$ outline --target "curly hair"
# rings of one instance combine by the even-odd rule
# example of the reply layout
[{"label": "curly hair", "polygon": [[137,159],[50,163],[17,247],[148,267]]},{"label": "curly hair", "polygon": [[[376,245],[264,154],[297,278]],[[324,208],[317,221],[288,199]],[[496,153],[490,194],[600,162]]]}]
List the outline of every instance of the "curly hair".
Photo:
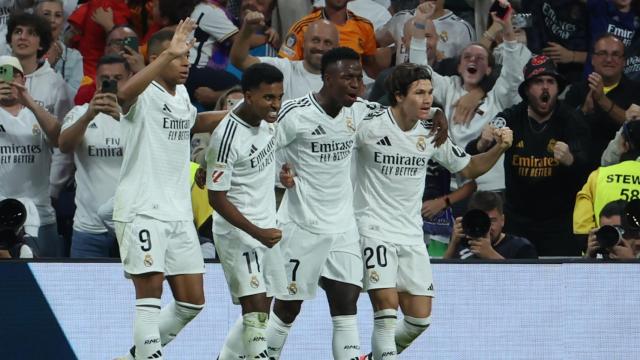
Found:
[{"label": "curly hair", "polygon": [[36,15],[28,13],[18,13],[11,16],[8,22],[6,37],[7,44],[11,44],[11,38],[13,33],[18,26],[24,26],[33,28],[40,40],[40,45],[37,54],[38,59],[39,59],[46,54],[54,40],[50,23],[45,19]]}]

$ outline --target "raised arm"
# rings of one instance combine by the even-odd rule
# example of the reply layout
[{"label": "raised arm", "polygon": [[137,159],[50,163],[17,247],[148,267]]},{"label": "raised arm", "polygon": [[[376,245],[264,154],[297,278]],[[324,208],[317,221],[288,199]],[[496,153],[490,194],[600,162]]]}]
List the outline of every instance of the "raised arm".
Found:
[{"label": "raised arm", "polygon": [[470,161],[466,167],[459,173],[467,179],[474,179],[482,175],[488,171],[493,167],[500,157],[509,148],[510,148],[513,141],[513,132],[507,127],[493,130],[498,143],[486,152],[472,156]]},{"label": "raised arm", "polygon": [[188,56],[189,51],[193,45],[195,40],[188,41],[190,33],[194,31],[196,27],[195,23],[192,19],[188,18],[178,24],[173,37],[168,48],[161,53],[158,57],[127,81],[123,87],[118,90],[118,100],[123,106],[123,111],[126,113],[137,98],[161,72],[170,62],[179,57]]},{"label": "raised arm", "polygon": [[60,123],[55,116],[50,113],[35,101],[28,92],[25,86],[17,82],[13,82],[12,85],[18,89],[18,102],[30,110],[35,116],[40,126],[44,132],[50,145],[56,147],[58,146],[58,139],[61,127]]},{"label": "raised arm", "polygon": [[243,23],[239,33],[235,39],[232,47],[230,51],[230,59],[232,64],[242,70],[244,70],[250,66],[261,61],[257,57],[250,55],[251,38],[258,28],[265,26],[264,16],[261,12],[251,11],[245,15]]},{"label": "raised arm", "polygon": [[221,111],[211,111],[199,113],[197,115],[195,124],[191,130],[192,133],[212,133],[225,116],[228,114],[229,110],[223,110]]},{"label": "raised arm", "polygon": [[73,122],[71,126],[63,125],[64,129],[60,133],[58,144],[60,151],[64,153],[70,153],[74,151],[77,146],[81,143],[88,126],[98,113],[102,112],[116,119],[120,118],[120,109],[115,95],[107,93],[97,93],[90,102],[86,111],[80,115],[77,112],[77,108],[68,113],[65,119],[64,123]]}]

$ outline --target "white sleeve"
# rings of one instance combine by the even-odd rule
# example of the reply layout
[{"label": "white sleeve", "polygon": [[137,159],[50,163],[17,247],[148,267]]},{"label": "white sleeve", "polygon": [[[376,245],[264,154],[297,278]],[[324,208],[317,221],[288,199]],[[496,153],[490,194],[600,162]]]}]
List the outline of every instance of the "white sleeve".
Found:
[{"label": "white sleeve", "polygon": [[61,133],[76,123],[83,114],[87,111],[88,106],[81,105],[83,106],[77,106],[67,113],[67,114],[64,118],[63,123],[61,129]]},{"label": "white sleeve", "polygon": [[56,88],[56,93],[55,100],[54,111],[53,115],[61,122],[69,111],[74,107],[72,90],[62,77],[58,75],[59,81],[53,84]]},{"label": "white sleeve", "polygon": [[448,138],[443,144],[436,148],[433,157],[434,161],[435,160],[443,166],[453,174],[459,172],[467,166],[471,158],[463,149],[453,143],[452,139]]},{"label": "white sleeve", "polygon": [[[226,191],[230,189],[233,172],[233,166],[237,156],[231,136],[223,131],[214,131],[213,135],[210,141],[205,157],[207,165],[207,189],[215,191]],[[222,146],[231,141],[230,147]]]},{"label": "white sleeve", "polygon": [[500,111],[514,105],[521,100],[518,94],[518,87],[524,79],[522,70],[530,58],[531,54],[527,47],[520,43],[515,42],[505,42],[500,46],[503,46],[502,67],[500,74],[488,96],[493,97],[498,105]]},{"label": "white sleeve", "polygon": [[622,136],[622,132],[623,128],[622,127],[616,132],[615,136],[609,143],[603,153],[601,159],[601,166],[607,166],[616,164],[620,162],[620,158],[623,151],[620,147]]},{"label": "white sleeve", "polygon": [[[206,5],[201,7],[198,17],[203,16],[198,23],[198,27],[215,39],[218,42],[223,42],[233,35],[238,32],[238,28],[228,19],[225,13],[222,9],[212,5]],[[194,20],[198,21],[197,16]]]},{"label": "white sleeve", "polygon": [[260,62],[272,65],[282,72],[284,79],[289,79],[292,75],[292,64],[291,60],[282,58],[272,57],[258,57]]},{"label": "white sleeve", "polygon": [[297,125],[298,121],[295,118],[295,109],[286,113],[279,117],[277,121],[276,134],[276,149],[280,149],[284,148],[288,145],[295,140],[297,133]]}]

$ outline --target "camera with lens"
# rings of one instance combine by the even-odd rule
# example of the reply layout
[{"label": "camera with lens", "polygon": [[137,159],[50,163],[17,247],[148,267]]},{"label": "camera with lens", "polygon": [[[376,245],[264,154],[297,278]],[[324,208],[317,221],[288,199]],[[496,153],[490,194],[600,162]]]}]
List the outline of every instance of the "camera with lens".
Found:
[{"label": "camera with lens", "polygon": [[465,247],[469,247],[469,240],[473,238],[479,238],[485,236],[489,232],[491,225],[491,221],[487,213],[481,210],[477,209],[471,209],[465,213],[462,219],[463,236],[461,239],[462,243]]},{"label": "camera with lens", "polygon": [[604,256],[608,256],[609,252],[614,246],[618,245],[623,238],[637,238],[640,233],[640,199],[634,199],[626,204],[622,221],[622,225],[618,226],[606,225],[601,226],[595,233],[595,235],[599,248],[598,252]]},{"label": "camera with lens", "polygon": [[603,225],[595,232],[595,236],[599,246],[598,252],[604,255],[608,254],[609,250],[618,244],[621,240],[624,233],[624,229],[621,226]]},{"label": "camera with lens", "polygon": [[0,250],[10,250],[23,241],[24,233],[24,226],[27,216],[27,212],[25,206],[19,201],[15,199],[5,199],[0,202]]}]

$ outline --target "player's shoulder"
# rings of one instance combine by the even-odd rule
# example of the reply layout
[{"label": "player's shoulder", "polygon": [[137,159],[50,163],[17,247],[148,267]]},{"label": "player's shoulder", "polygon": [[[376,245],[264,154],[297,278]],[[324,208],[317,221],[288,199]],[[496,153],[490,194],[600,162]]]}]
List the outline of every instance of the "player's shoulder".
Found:
[{"label": "player's shoulder", "polygon": [[311,98],[312,94],[308,94],[301,97],[288,100],[283,103],[280,109],[278,116],[278,122],[282,121],[282,120],[300,113],[310,109],[314,106]]},{"label": "player's shoulder", "polygon": [[379,103],[366,100],[361,98],[357,98],[353,104],[352,109],[358,113],[363,114],[363,119],[367,119],[381,114],[385,112],[387,108],[386,106]]}]

